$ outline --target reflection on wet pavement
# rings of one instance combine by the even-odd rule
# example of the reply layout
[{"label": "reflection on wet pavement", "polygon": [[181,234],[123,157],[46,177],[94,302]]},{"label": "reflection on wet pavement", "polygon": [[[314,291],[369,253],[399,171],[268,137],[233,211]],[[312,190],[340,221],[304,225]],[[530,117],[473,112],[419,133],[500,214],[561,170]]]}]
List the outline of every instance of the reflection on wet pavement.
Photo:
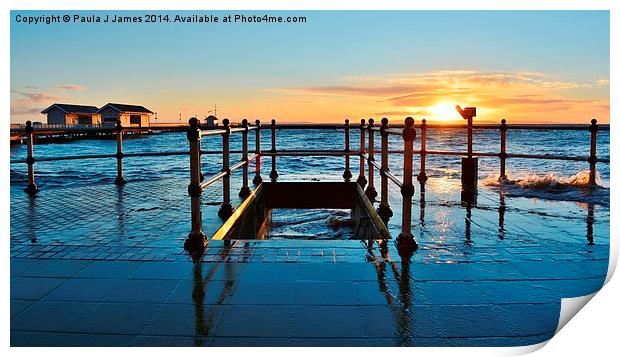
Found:
[{"label": "reflection on wet pavement", "polygon": [[[79,187],[48,189],[32,200],[12,187],[11,198],[11,345],[182,346],[505,346],[534,344],[551,338],[557,326],[561,298],[589,294],[600,289],[607,273],[609,249],[609,208],[604,206],[508,196],[501,191],[483,188],[478,191],[475,202],[463,202],[451,179],[430,179],[424,188],[417,186],[413,208],[414,234],[421,247],[417,252],[405,251],[392,240],[372,241],[338,240],[283,240],[212,242],[203,251],[192,254],[182,249],[189,227],[189,204],[182,179],[134,183],[120,189],[112,185],[95,186],[84,196]],[[217,218],[217,205],[204,205],[205,234],[212,234],[222,222]],[[393,203],[394,217],[387,223],[393,237],[399,233],[400,207]],[[218,187],[204,194],[204,202],[217,200]],[[392,202],[398,202],[398,189],[390,186]]]}]

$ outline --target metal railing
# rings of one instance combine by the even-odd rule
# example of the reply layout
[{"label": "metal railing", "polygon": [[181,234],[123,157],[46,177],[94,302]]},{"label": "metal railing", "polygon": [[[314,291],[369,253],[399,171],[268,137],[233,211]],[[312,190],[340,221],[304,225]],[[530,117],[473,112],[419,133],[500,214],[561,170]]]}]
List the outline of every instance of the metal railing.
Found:
[{"label": "metal railing", "polygon": [[[258,132],[260,128],[260,122],[256,121],[256,126],[249,126],[247,120],[243,120],[241,127],[231,129],[228,118],[222,121],[223,129],[201,130],[197,118],[190,118],[187,138],[189,142],[190,174],[190,183],[188,187],[188,192],[191,199],[191,231],[185,245],[198,246],[202,245],[206,238],[202,228],[202,217],[200,204],[202,191],[222,178],[223,182],[223,202],[217,214],[225,220],[233,213],[234,209],[231,203],[230,188],[230,175],[239,168],[243,168],[243,184],[238,196],[245,198],[249,196],[251,192],[248,185],[249,163],[260,156],[260,136]],[[222,136],[222,167],[220,172],[209,178],[203,178],[201,157],[204,153],[201,149],[202,137],[217,136]],[[234,133],[242,133],[242,160],[230,166],[230,135]],[[257,152],[249,156],[248,141],[248,134],[249,130],[257,130]],[[253,181],[257,183],[262,182],[259,170]]]},{"label": "metal railing", "polygon": [[[540,126],[532,125],[520,125],[508,126],[506,120],[502,119],[500,125],[470,125],[474,129],[490,129],[495,130],[499,129],[500,133],[500,152],[474,152],[472,148],[473,138],[473,134],[468,134],[468,151],[426,150],[426,144],[428,139],[428,135],[427,131],[430,126],[426,124],[426,120],[424,118],[420,127],[421,133],[421,141],[420,150],[414,152],[420,155],[420,171],[417,177],[418,181],[422,183],[426,182],[428,178],[426,171],[426,156],[431,155],[456,156],[465,156],[498,157],[500,161],[500,168],[499,177],[500,181],[506,180],[506,159],[511,158],[554,160],[573,161],[589,162],[589,183],[592,187],[596,185],[596,163],[609,163],[610,159],[597,157],[597,133],[601,130],[609,130],[608,126],[601,128],[597,123],[597,119],[592,119],[589,126],[577,125]],[[519,130],[588,130],[590,133],[590,148],[588,156],[576,156],[541,154],[535,154],[513,153],[507,152],[507,132],[509,128]],[[465,126],[450,126],[453,127],[462,128]],[[443,126],[431,126],[434,128],[439,128]]]},{"label": "metal railing", "polygon": [[[608,126],[600,127],[593,118],[589,126],[577,125],[540,126],[532,125],[507,125],[506,120],[502,120],[500,125],[473,125],[470,120],[468,125],[428,125],[424,119],[419,127],[421,135],[420,150],[414,150],[413,143],[417,135],[413,118],[407,117],[402,125],[390,126],[387,118],[382,118],[380,126],[376,126],[373,119],[360,121],[359,150],[352,150],[350,143],[351,124],[347,118],[344,125],[324,124],[278,124],[273,119],[268,129],[261,126],[259,119],[251,127],[245,118],[239,127],[231,127],[228,119],[223,119],[223,126],[206,130],[201,128],[197,118],[191,118],[188,125],[177,126],[187,130],[190,151],[143,152],[127,154],[123,152],[123,133],[127,130],[118,121],[115,127],[90,128],[90,130],[104,130],[116,136],[117,149],[115,154],[97,154],[34,158],[34,139],[37,129],[28,121],[23,129],[27,145],[27,159],[10,160],[11,164],[26,163],[28,167],[28,184],[24,191],[34,194],[39,190],[35,180],[35,162],[111,158],[116,158],[117,174],[114,182],[118,185],[123,185],[127,182],[123,174],[123,161],[124,157],[177,156],[190,155],[190,182],[188,189],[192,202],[192,228],[188,241],[203,243],[205,236],[202,229],[200,209],[200,197],[203,190],[221,179],[223,180],[223,202],[218,213],[224,219],[229,217],[233,211],[230,194],[230,177],[232,172],[243,168],[243,181],[239,196],[243,198],[250,196],[249,179],[249,163],[255,160],[255,171],[252,183],[258,186],[263,180],[261,174],[261,157],[271,157],[270,181],[278,181],[277,157],[300,156],[344,157],[344,171],[342,176],[345,181],[350,181],[353,177],[350,166],[351,156],[359,156],[359,174],[356,180],[368,198],[373,202],[379,195],[380,201],[376,212],[386,222],[393,214],[389,204],[388,186],[390,181],[400,188],[402,199],[402,225],[398,240],[416,249],[417,245],[411,231],[411,204],[415,189],[412,182],[413,174],[413,155],[420,155],[419,173],[415,176],[422,185],[428,180],[426,160],[429,155],[497,157],[499,161],[499,181],[506,180],[506,161],[511,158],[577,161],[589,162],[589,185],[596,185],[596,163],[609,163],[609,158],[597,158],[597,134],[599,130],[609,130]],[[507,152],[507,130],[588,130],[590,134],[590,148],[588,156],[578,156],[514,153]],[[344,150],[278,150],[276,132],[282,129],[302,129],[307,130],[344,129]],[[427,150],[428,128],[466,128],[468,132],[467,151]],[[500,130],[500,152],[473,152],[473,129]],[[201,155],[222,154],[222,167],[220,172],[207,179],[202,176]],[[403,178],[394,174],[389,167],[389,154],[403,154]],[[222,150],[201,150],[202,137],[222,136]],[[242,150],[230,150],[230,134],[242,134]],[[402,138],[404,148],[400,150],[389,150],[389,137],[395,135]],[[262,130],[270,130],[270,150],[261,151],[261,134]],[[249,131],[255,131],[255,150],[251,155],[248,146],[248,135]],[[376,161],[375,133],[379,133],[381,140],[379,150],[381,158],[380,163]],[[241,160],[230,165],[230,153],[242,154]],[[375,169],[380,172],[380,195],[375,187]],[[149,129],[158,129],[155,125]]]},{"label": "metal railing", "polygon": [[[271,168],[268,176],[272,182],[278,181],[277,158],[289,156],[343,156],[345,169],[342,176],[345,181],[351,181],[350,156],[360,156],[359,173],[356,181],[362,187],[369,200],[374,201],[380,195],[380,201],[376,212],[386,222],[393,214],[389,202],[388,186],[390,181],[400,188],[402,199],[402,217],[401,231],[398,237],[399,245],[407,244],[413,249],[417,248],[417,243],[411,232],[411,214],[412,200],[415,190],[413,183],[413,154],[420,154],[420,170],[416,177],[422,184],[427,181],[426,166],[426,158],[430,155],[458,156],[471,157],[475,156],[496,157],[500,159],[500,180],[506,180],[506,158],[515,158],[581,161],[590,162],[590,184],[595,185],[596,162],[609,162],[609,159],[596,158],[596,135],[599,127],[594,119],[588,128],[590,132],[591,149],[588,157],[510,153],[506,153],[508,127],[504,119],[500,125],[488,125],[474,126],[470,120],[468,126],[453,126],[457,128],[466,128],[468,133],[467,151],[426,150],[429,126],[424,119],[420,127],[421,135],[420,150],[414,150],[413,143],[416,137],[413,118],[407,117],[400,129],[390,128],[388,118],[382,118],[380,126],[376,126],[373,119],[366,121],[362,119],[359,127],[360,133],[360,143],[358,152],[350,149],[350,123],[347,119],[344,125],[278,125],[273,119],[269,127],[271,148],[266,151],[261,151],[261,128],[260,121],[256,121],[256,125],[250,128],[245,119],[242,128],[231,129],[225,119],[223,129],[200,130],[197,121],[191,122],[188,137],[190,141],[191,178],[189,191],[192,198],[192,240],[202,243],[205,237],[201,229],[199,199],[201,190],[223,178],[223,202],[218,213],[224,220],[234,212],[230,202],[230,173],[236,169],[244,167],[243,185],[239,196],[245,197],[249,194],[247,165],[256,158],[254,185],[262,183],[261,170],[261,156],[271,157]],[[344,150],[282,150],[277,148],[277,130],[286,129],[340,129],[344,128]],[[223,139],[223,163],[221,172],[202,182],[198,181],[201,176],[199,156],[200,150],[200,136],[222,135]],[[500,152],[473,152],[473,132],[474,128],[500,130]],[[233,166],[229,166],[229,135],[235,132],[243,132],[243,159]],[[394,174],[389,168],[389,154],[403,154],[403,167],[402,178]],[[247,134],[248,130],[256,130],[256,150],[254,155],[248,159]],[[389,150],[389,137],[394,135],[402,137],[404,150]],[[380,154],[381,158],[380,162],[376,161],[375,133],[381,134]],[[379,171],[381,179],[379,195],[375,187],[375,170]],[[541,127],[520,125],[516,129],[532,129]],[[571,127],[571,130],[580,129],[585,127]],[[553,129],[556,127],[545,127],[545,129]],[[194,131],[201,135],[195,136]]]},{"label": "metal railing", "polygon": [[[41,162],[60,161],[93,159],[116,158],[117,168],[117,174],[114,182],[118,185],[123,185],[127,182],[123,174],[123,158],[129,157],[175,156],[188,155],[187,151],[142,152],[140,153],[123,153],[123,136],[125,132],[135,130],[133,127],[128,129],[123,127],[118,120],[115,126],[91,127],[82,128],[74,127],[68,127],[66,128],[76,132],[82,133],[86,130],[96,130],[96,132],[114,134],[116,137],[117,149],[115,154],[95,154],[73,155],[54,157],[41,157],[35,158],[34,151],[35,136],[39,130],[47,130],[37,126],[33,126],[31,121],[27,121],[23,129],[24,134],[26,138],[27,151],[27,155],[26,159],[16,159],[10,160],[11,164],[27,163],[27,171],[28,181],[25,191],[31,194],[36,194],[39,190],[35,177],[35,162]],[[188,126],[184,125],[180,128],[185,128]]]},{"label": "metal railing", "polygon": [[[381,204],[378,209],[380,216],[386,221],[393,215],[388,202],[388,178],[401,188],[402,200],[402,228],[398,238],[399,246],[407,245],[411,249],[417,249],[417,244],[411,231],[411,214],[412,198],[415,190],[412,182],[413,162],[413,142],[415,138],[414,119],[408,117],[402,130],[388,129],[388,119],[383,119],[380,131],[382,135],[382,164],[378,165],[374,158],[374,141],[373,134],[376,129],[371,118],[367,126],[362,119],[359,151],[351,151],[350,146],[350,127],[348,119],[344,125],[344,150],[278,150],[276,130],[281,129],[298,129],[300,126],[277,126],[275,118],[269,127],[271,146],[269,151],[261,151],[261,127],[259,119],[251,128],[245,119],[240,129],[230,129],[228,119],[223,119],[224,129],[201,130],[195,118],[190,119],[187,137],[190,145],[190,182],[188,189],[191,200],[191,216],[192,228],[185,245],[195,249],[205,244],[207,238],[202,230],[202,214],[200,204],[200,199],[203,189],[222,179],[223,183],[223,201],[217,215],[226,220],[233,212],[230,197],[230,175],[236,169],[243,167],[243,184],[239,196],[245,198],[250,194],[248,183],[248,166],[251,160],[256,160],[254,182],[255,186],[262,182],[261,171],[261,157],[266,156],[271,157],[271,168],[269,177],[272,182],[277,182],[279,175],[277,171],[277,157],[292,156],[343,156],[345,160],[344,181],[350,181],[352,177],[350,166],[350,156],[360,156],[360,172],[357,182],[363,189],[366,184],[364,162],[368,161],[370,182],[365,194],[371,201],[375,199],[377,194],[374,188],[374,168],[380,169],[382,180]],[[207,179],[202,178],[200,153],[202,136],[221,135],[223,140],[222,151],[223,162],[221,172]],[[388,165],[388,138],[389,134],[401,136],[404,142],[403,169],[402,181],[390,172]],[[242,132],[242,160],[236,164],[229,166],[229,141],[230,133]],[[256,130],[256,142],[254,155],[248,157],[247,134],[249,130]],[[318,126],[312,125],[303,129],[317,129],[336,128],[332,126]],[[365,134],[368,130],[370,152],[366,153]]]}]

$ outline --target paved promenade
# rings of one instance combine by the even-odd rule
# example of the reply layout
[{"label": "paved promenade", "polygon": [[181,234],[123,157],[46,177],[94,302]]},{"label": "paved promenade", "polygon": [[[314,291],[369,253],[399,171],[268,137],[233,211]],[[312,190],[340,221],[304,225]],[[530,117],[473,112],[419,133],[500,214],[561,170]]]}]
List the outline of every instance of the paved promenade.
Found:
[{"label": "paved promenade", "polygon": [[[453,190],[454,182],[430,180],[421,203],[419,187],[414,198],[414,233],[421,247],[409,260],[400,256],[393,242],[280,240],[260,241],[236,241],[229,247],[212,240],[198,263],[182,248],[189,229],[189,200],[186,190],[187,182],[180,180],[134,181],[121,188],[111,185],[43,189],[32,199],[17,186],[11,188],[11,346],[463,346],[506,346],[535,344],[551,338],[557,327],[561,298],[579,296],[598,291],[606,277],[609,249],[609,208],[596,206],[594,220],[588,217],[589,206],[567,202],[552,202],[514,197],[502,197],[493,190],[482,189],[476,205],[463,206]],[[222,224],[216,213],[222,188],[216,184],[203,193],[204,232],[209,236]],[[398,191],[392,187],[394,216],[388,225],[393,237],[398,234],[400,218]]]}]

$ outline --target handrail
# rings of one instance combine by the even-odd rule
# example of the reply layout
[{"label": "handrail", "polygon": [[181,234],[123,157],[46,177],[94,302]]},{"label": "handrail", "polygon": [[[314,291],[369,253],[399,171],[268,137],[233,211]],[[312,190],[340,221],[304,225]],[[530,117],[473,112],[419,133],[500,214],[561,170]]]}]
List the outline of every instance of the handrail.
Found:
[{"label": "handrail", "polygon": [[342,151],[334,150],[330,151],[322,150],[276,150],[275,152],[267,151],[264,152],[260,155],[267,156],[275,157],[282,156],[355,156],[359,155],[359,151]]},{"label": "handrail", "polygon": [[[511,124],[506,127],[511,130],[574,130],[576,131],[589,129],[589,125],[585,124]],[[33,126],[34,132],[49,131],[63,131],[78,132],[82,131],[111,132],[115,131],[115,125],[87,126]],[[294,129],[317,130],[332,129],[339,130],[343,130],[343,125],[331,123],[323,124],[313,124],[309,123],[295,124],[285,124],[277,125],[278,130]],[[150,126],[141,127],[137,126],[124,127],[123,131],[135,131],[136,129],[147,130],[188,130],[188,124],[166,125],[151,124]],[[432,129],[467,129],[467,126],[462,124],[450,124],[427,124],[427,128]],[[473,130],[499,130],[502,125],[492,124],[473,124]],[[25,132],[25,126],[14,127],[22,124],[11,124],[10,132],[13,133]],[[608,124],[598,124],[600,131],[610,131],[610,125]],[[396,129],[401,129],[405,126],[401,124],[394,124],[389,127]],[[203,127],[202,131],[222,130],[217,127],[211,128]],[[243,131],[242,127],[231,127],[231,131]],[[375,126],[371,130],[376,132],[381,131],[379,127]],[[260,130],[255,126],[250,126],[247,130]],[[413,128],[420,129],[421,125],[416,124]],[[396,134],[400,135],[399,131],[392,131],[392,134]]]}]

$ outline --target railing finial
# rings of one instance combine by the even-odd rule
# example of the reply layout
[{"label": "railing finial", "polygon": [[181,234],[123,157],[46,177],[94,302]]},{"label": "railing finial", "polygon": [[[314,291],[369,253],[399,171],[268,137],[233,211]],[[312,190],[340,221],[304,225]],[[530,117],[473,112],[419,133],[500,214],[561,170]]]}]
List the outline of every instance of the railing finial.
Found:
[{"label": "railing finial", "polygon": [[414,127],[414,119],[411,117],[407,117],[405,120],[405,128],[403,129],[403,133],[402,135],[404,140],[407,141],[412,141],[416,138],[416,133]]}]

